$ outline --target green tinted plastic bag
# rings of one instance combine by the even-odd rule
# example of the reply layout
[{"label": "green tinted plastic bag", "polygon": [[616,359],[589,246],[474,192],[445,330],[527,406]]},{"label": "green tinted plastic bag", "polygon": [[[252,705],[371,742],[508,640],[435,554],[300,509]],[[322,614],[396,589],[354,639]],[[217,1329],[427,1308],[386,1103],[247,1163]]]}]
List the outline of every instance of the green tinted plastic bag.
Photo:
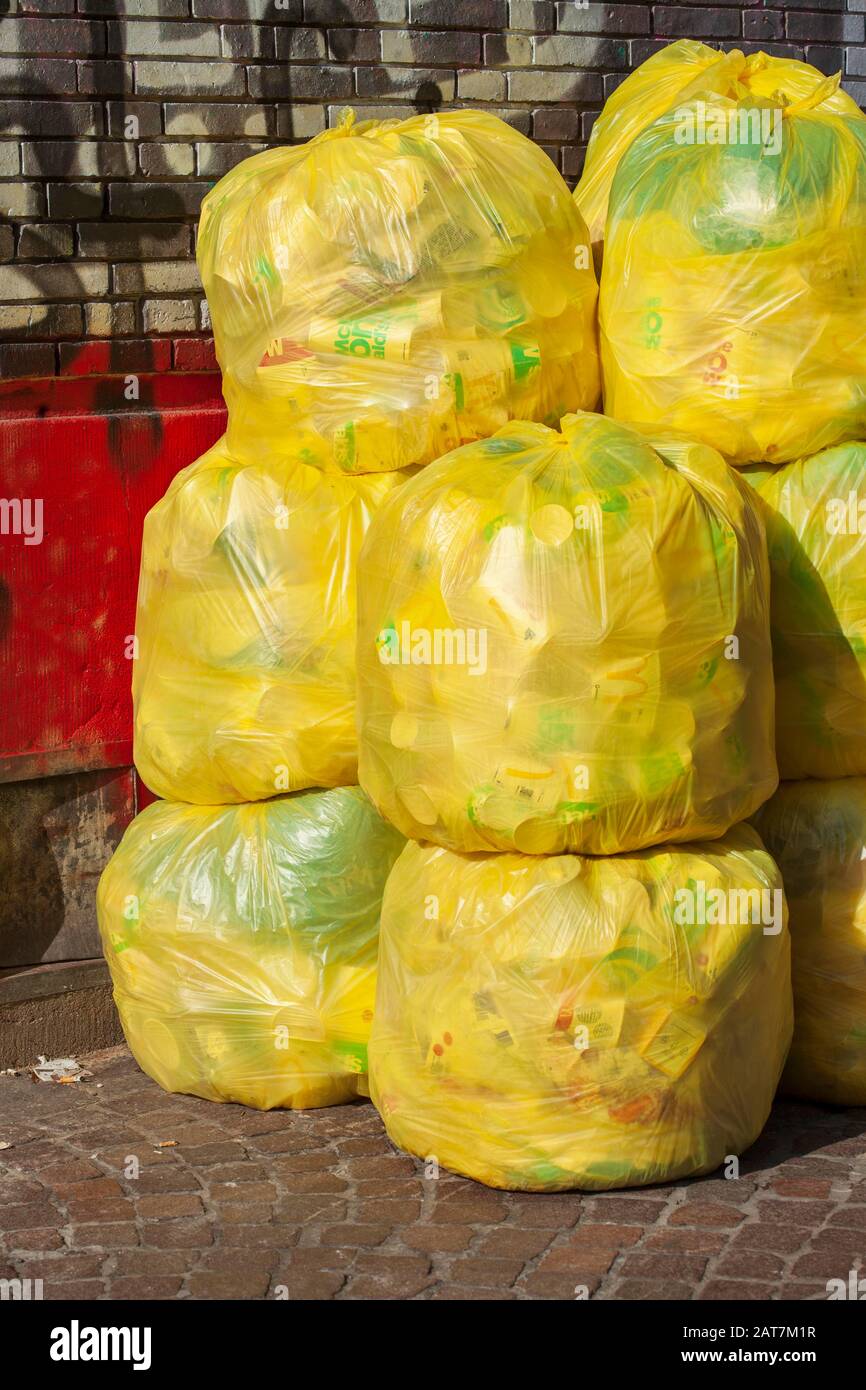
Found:
[{"label": "green tinted plastic bag", "polygon": [[97,902],[100,932],[127,1041],[139,1065],[165,1089],[267,1109],[312,1107],[338,1103],[366,1093],[367,1047],[373,1011],[381,897],[386,877],[404,842],[377,814],[359,788],[340,788],[240,806],[203,807],[157,802],[133,820],[100,881]]}]

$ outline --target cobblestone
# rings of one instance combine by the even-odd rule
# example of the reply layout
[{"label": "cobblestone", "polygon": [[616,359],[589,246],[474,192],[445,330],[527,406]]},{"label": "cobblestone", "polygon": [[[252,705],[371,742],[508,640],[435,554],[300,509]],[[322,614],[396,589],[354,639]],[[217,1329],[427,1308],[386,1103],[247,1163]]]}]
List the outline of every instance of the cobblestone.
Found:
[{"label": "cobblestone", "polygon": [[45,1298],[122,1299],[508,1300],[822,1300],[829,1280],[866,1265],[866,1112],[779,1101],[761,1141],[741,1159],[739,1179],[721,1176],[609,1194],[536,1195],[495,1192],[447,1173],[425,1178],[422,1164],[393,1150],[370,1103],[332,1110],[267,1114],[161,1093],[121,1047],[84,1059],[94,1079],[76,1086],[36,1085],[23,1076],[0,1078],[0,1173],[0,1278],[42,1278]]}]

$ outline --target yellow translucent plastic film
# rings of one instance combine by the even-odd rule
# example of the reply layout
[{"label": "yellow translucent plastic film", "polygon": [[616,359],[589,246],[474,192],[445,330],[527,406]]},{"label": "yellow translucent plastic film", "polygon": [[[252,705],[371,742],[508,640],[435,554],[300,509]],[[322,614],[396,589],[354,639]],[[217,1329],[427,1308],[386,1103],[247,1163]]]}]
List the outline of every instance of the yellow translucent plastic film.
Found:
[{"label": "yellow translucent plastic film", "polygon": [[235,456],[223,440],[178,476],[145,520],[137,614],[138,655],[133,674],[135,763],[146,784],[161,797],[206,804],[257,800],[306,787],[351,784],[357,781],[354,656],[357,558],[369,521],[384,498],[405,479],[400,473],[351,478],[324,475],[292,454]]},{"label": "yellow translucent plastic film", "polygon": [[782,783],[777,793],[753,820],[782,873],[790,915],[795,1021],[793,1043],[782,1086],[788,1093],[814,1101],[846,1105],[866,1105],[866,830],[866,780],[858,778]]},{"label": "yellow translucent plastic film", "polygon": [[836,81],[814,73],[812,95],[786,104],[785,93],[756,93],[751,84],[738,101],[727,96],[696,97],[660,118],[631,144],[618,166],[610,197],[599,308],[605,411],[614,418],[675,427],[716,447],[733,465],[786,462],[863,434],[866,422],[866,119],[848,99],[840,110]]},{"label": "yellow translucent plastic film", "polygon": [[597,288],[585,225],[560,174],[540,148],[497,118],[477,111],[458,111],[396,121],[355,123],[353,117],[303,145],[275,148],[240,163],[205,197],[197,256],[210,310],[229,412],[229,441],[235,449],[259,445],[278,452],[289,430],[300,458],[327,471],[351,473],[393,470],[427,462],[468,440],[487,436],[515,415],[555,423],[569,410],[596,406],[600,389],[595,319]]},{"label": "yellow translucent plastic film", "polygon": [[[827,80],[814,66],[796,60],[776,58],[761,52],[747,56],[739,49],[724,53],[693,40],[680,40],[661,49],[633,71],[609,97],[592,130],[582,175],[574,195],[595,245],[603,240],[611,186],[619,163],[636,138],[659,117],[698,96],[730,98],[748,107],[750,102],[773,100],[785,106],[807,99]],[[852,98],[842,91],[833,89],[824,95],[824,108],[845,115],[860,110]]]},{"label": "yellow translucent plastic film", "polygon": [[767,505],[766,524],[771,570],[771,620],[776,694],[776,744],[780,775],[785,779],[866,775],[866,490],[866,444],[851,442],[778,469],[759,483],[759,492]]},{"label": "yellow translucent plastic film", "polygon": [[596,415],[584,414],[563,419],[561,433],[534,424],[512,423],[487,441],[469,445],[420,472],[384,504],[371,526],[359,563],[358,698],[359,779],[381,811],[408,836],[462,851],[578,852],[608,854],[673,840],[720,835],[762,803],[776,787],[766,545],[757,497],[712,450],[669,434],[647,435]]},{"label": "yellow translucent plastic film", "polygon": [[708,1171],[754,1142],[766,1120],[792,1034],[790,953],[780,875],[752,829],[738,826],[723,839],[609,858],[494,856],[463,857],[439,848],[408,844],[391,873],[383,903],[377,998],[370,1052],[371,1093],[393,1141],[410,1152],[495,1187],[532,1190],[599,1189],[666,1181]]},{"label": "yellow translucent plastic film", "polygon": [[381,820],[359,788],[340,788],[236,807],[199,807],[157,802],[140,814],[128,828],[98,887],[98,916],[103,945],[126,1038],[139,1065],[165,1089],[262,1108],[323,1106],[366,1094],[367,1048],[373,1009],[381,895],[388,872],[403,844],[402,836]]}]

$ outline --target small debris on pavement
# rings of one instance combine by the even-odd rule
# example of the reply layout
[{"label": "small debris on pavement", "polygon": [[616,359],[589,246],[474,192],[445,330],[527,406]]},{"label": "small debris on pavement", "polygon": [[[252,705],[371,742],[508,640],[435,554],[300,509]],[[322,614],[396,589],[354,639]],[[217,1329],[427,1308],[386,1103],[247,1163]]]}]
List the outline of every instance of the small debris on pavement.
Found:
[{"label": "small debris on pavement", "polygon": [[41,1082],[54,1082],[60,1084],[74,1084],[90,1078],[94,1074],[83,1067],[73,1058],[60,1058],[48,1060],[41,1054],[36,1061],[30,1068],[34,1080]]}]

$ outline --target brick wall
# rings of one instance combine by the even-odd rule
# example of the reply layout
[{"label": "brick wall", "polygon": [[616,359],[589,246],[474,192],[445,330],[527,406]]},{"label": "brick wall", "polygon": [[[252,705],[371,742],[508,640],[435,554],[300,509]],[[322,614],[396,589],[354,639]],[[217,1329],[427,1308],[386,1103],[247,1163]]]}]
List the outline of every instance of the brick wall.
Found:
[{"label": "brick wall", "polygon": [[364,117],[403,116],[444,106],[477,105],[495,111],[543,146],[571,184],[579,173],[589,130],[607,94],[658,46],[680,36],[699,37],[722,47],[761,48],[806,59],[827,72],[843,69],[846,88],[866,107],[866,0],[807,0],[657,4],[583,4],[568,0],[47,0],[0,0],[0,376],[207,367],[207,313],[194,261],[195,220],[203,193],[235,162],[267,145],[303,140],[335,122],[350,104]]}]

